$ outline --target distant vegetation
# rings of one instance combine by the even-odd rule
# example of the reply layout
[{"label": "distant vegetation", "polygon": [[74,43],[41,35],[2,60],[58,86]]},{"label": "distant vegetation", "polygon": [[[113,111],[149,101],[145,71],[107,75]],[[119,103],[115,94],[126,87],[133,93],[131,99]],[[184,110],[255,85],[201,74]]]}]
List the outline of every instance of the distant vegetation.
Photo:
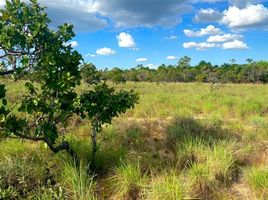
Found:
[{"label": "distant vegetation", "polygon": [[[100,75],[103,79],[108,79],[118,83],[118,82],[133,81],[138,82],[142,81],[157,82],[195,82],[226,83],[268,83],[268,61],[260,61],[256,62],[251,59],[247,59],[248,63],[244,64],[236,64],[233,58],[229,63],[225,63],[219,66],[217,65],[213,65],[207,61],[201,61],[198,65],[194,66],[190,65],[191,58],[186,56],[181,58],[176,65],[168,65],[162,64],[156,69],[151,69],[142,65],[139,65],[134,68],[128,69],[112,68],[114,69],[108,70],[108,69],[99,71]],[[88,66],[95,66],[91,64],[85,65]]]}]

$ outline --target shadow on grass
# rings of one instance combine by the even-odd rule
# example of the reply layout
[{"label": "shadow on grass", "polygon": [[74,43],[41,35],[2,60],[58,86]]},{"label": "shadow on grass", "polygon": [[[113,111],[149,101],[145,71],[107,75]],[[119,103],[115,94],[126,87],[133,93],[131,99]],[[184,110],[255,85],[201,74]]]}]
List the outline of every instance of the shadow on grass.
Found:
[{"label": "shadow on grass", "polygon": [[[123,162],[138,162],[142,165],[141,167],[142,171],[146,172],[149,170],[157,171],[170,168],[178,167],[185,168],[197,159],[193,157],[191,158],[187,157],[186,161],[179,166],[178,165],[178,150],[183,149],[186,143],[198,143],[202,147],[206,147],[211,148],[216,145],[223,142],[238,142],[241,140],[240,136],[227,129],[222,128],[221,123],[217,122],[207,122],[202,120],[198,120],[190,118],[177,117],[176,119],[166,121],[164,120],[153,120],[118,122],[114,125],[104,129],[102,133],[99,134],[99,149],[97,155],[97,173],[105,175],[110,169],[120,165]],[[89,138],[72,138],[71,143],[84,163],[90,163],[91,157],[91,146]],[[187,153],[191,156],[191,151]]]}]

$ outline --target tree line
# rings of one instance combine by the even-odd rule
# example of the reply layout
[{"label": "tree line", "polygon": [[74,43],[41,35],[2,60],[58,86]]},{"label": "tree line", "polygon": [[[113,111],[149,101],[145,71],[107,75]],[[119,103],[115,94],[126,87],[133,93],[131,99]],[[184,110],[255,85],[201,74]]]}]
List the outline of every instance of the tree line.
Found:
[{"label": "tree line", "polygon": [[123,83],[127,81],[142,82],[140,81],[157,82],[196,82],[219,83],[268,83],[268,61],[258,61],[256,62],[251,59],[247,59],[247,64],[236,64],[233,58],[229,63],[225,63],[221,65],[213,65],[209,62],[203,60],[195,66],[190,66],[191,58],[186,56],[180,59],[175,65],[169,65],[161,64],[157,69],[153,69],[140,65],[130,69],[126,69],[114,68],[110,70],[107,69],[103,70],[98,70],[94,64],[84,64],[81,70],[82,77],[87,81],[92,76],[93,72],[97,72],[99,80],[100,79],[110,80],[116,83]]}]

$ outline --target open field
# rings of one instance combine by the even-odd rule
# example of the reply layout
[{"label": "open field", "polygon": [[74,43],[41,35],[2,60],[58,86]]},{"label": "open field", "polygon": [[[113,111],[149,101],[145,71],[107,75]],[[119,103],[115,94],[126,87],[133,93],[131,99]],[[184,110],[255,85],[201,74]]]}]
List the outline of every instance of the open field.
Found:
[{"label": "open field", "polygon": [[[71,127],[63,132],[78,153],[82,163],[80,168],[76,169],[68,156],[62,153],[56,155],[51,153],[43,143],[36,143],[14,140],[0,140],[0,199],[40,199],[44,200],[65,199],[139,199],[158,200],[193,199],[239,199],[244,200],[259,199],[268,200],[268,85],[255,84],[227,84],[210,93],[210,85],[201,83],[173,83],[165,84],[128,82],[127,84],[113,86],[119,89],[133,89],[139,93],[141,99],[135,109],[129,111],[114,120],[112,125],[105,127],[98,139],[101,143],[97,157],[97,164],[100,171],[91,176],[87,175],[85,163],[90,160],[90,151],[85,153],[85,149],[90,149],[90,141],[89,137],[90,123],[76,118],[70,122]],[[13,82],[8,84],[8,99],[15,103],[23,94],[23,82]],[[86,90],[86,85],[82,85],[78,90]]]}]

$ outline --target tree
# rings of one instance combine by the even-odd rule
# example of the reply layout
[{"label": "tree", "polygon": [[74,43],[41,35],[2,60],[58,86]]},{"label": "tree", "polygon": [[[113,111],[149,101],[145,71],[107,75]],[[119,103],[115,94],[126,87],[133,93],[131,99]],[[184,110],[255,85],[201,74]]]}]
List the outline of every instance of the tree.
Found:
[{"label": "tree", "polygon": [[187,56],[183,56],[185,57],[180,58],[177,65],[179,68],[183,68],[184,69],[190,67],[191,58]]},{"label": "tree", "polygon": [[60,134],[59,129],[65,126],[69,118],[74,115],[78,98],[74,88],[80,84],[80,75],[78,67],[83,57],[70,46],[65,45],[74,35],[71,25],[66,24],[59,26],[57,30],[53,30],[48,27],[49,20],[44,12],[44,8],[40,7],[36,0],[31,0],[29,5],[18,0],[6,1],[6,6],[4,10],[1,10],[0,25],[0,41],[2,54],[0,58],[2,62],[3,69],[0,75],[14,75],[18,78],[25,74],[33,72],[37,72],[40,83],[41,89],[37,90],[32,82],[28,82],[24,85],[28,88],[28,93],[22,101],[19,111],[24,113],[25,117],[19,117],[12,113],[12,109],[9,109],[5,97],[5,86],[1,84],[2,102],[4,103],[1,109],[1,129],[5,137],[13,137],[36,141],[42,141],[46,143],[51,150],[55,153],[65,150],[78,162],[77,155],[66,140],[59,141]]},{"label": "tree", "polygon": [[249,58],[248,58],[245,60],[249,63],[247,64],[251,64],[253,61],[253,59]]},{"label": "tree", "polygon": [[108,78],[113,82],[117,84],[124,83],[126,83],[126,80],[124,76],[123,75],[123,70],[120,69],[116,67],[114,68],[110,71],[108,73]]},{"label": "tree", "polygon": [[[55,30],[48,27],[50,21],[44,11],[44,8],[40,7],[36,0],[31,0],[29,5],[18,0],[6,1],[6,8],[0,11],[0,34],[1,54],[2,67],[1,76],[13,74],[19,77],[23,74],[35,72],[38,77],[39,83],[39,87],[35,87],[35,83],[27,81],[25,86],[28,90],[28,94],[17,104],[20,104],[19,112],[22,112],[24,117],[16,116],[12,111],[13,109],[8,107],[8,103],[5,97],[6,91],[4,83],[0,85],[0,99],[3,105],[0,109],[0,121],[1,137],[8,138],[20,138],[35,141],[42,141],[46,143],[51,150],[55,153],[66,150],[78,164],[78,157],[76,153],[64,138],[64,134],[59,131],[68,125],[69,119],[75,115],[87,116],[98,126],[94,130],[100,131],[102,123],[110,123],[112,118],[132,107],[136,103],[137,96],[133,92],[121,91],[117,93],[114,89],[105,84],[98,85],[94,90],[79,96],[74,89],[80,84],[81,78],[79,67],[82,61],[82,56],[69,45],[65,45],[75,36],[72,25],[65,24],[59,27]],[[99,84],[99,80],[95,80],[96,74],[96,70],[91,66],[86,66],[89,68],[84,70],[95,78],[88,79],[88,84]]]},{"label": "tree", "polygon": [[82,66],[81,71],[81,75],[84,81],[89,84],[98,84],[96,83],[100,82],[101,78],[101,73],[97,71],[96,66],[94,64],[90,63],[86,63]]},{"label": "tree", "polygon": [[87,118],[91,121],[91,125],[92,129],[90,134],[92,143],[92,149],[91,164],[90,162],[91,169],[96,169],[96,155],[98,147],[97,146],[97,135],[102,129],[102,124],[110,124],[113,118],[118,116],[120,114],[126,112],[127,109],[133,108],[138,101],[138,97],[134,91],[132,90],[129,92],[123,90],[117,91],[113,88],[109,87],[105,82],[98,84],[93,90],[86,93],[82,95],[80,99],[81,103],[81,115],[83,118]]}]

